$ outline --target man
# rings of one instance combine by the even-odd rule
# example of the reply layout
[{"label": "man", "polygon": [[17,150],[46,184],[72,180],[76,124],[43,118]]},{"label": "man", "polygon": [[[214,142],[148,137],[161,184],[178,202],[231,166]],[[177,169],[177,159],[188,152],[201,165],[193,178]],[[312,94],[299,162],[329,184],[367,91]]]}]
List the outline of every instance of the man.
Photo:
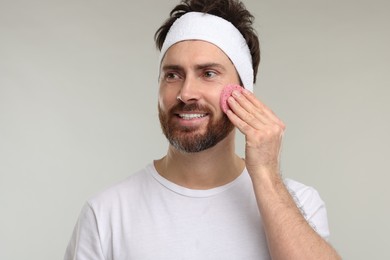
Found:
[{"label": "man", "polygon": [[[166,156],[154,162],[125,180],[89,200],[83,208],[64,259],[246,259],[339,259],[338,255],[326,241],[329,234],[325,207],[317,192],[313,189],[291,180],[283,180],[280,175],[279,155],[285,125],[275,114],[253,95],[252,91],[259,62],[259,46],[257,37],[252,28],[253,17],[240,2],[232,0],[185,0],[171,11],[171,16],[156,33],[156,43],[161,52],[160,58],[158,110],[162,129],[170,144]],[[221,92],[226,85],[241,85],[244,89],[236,89],[228,99],[228,110],[224,114],[220,105]],[[235,153],[235,127],[246,136],[245,158],[241,159]]]}]

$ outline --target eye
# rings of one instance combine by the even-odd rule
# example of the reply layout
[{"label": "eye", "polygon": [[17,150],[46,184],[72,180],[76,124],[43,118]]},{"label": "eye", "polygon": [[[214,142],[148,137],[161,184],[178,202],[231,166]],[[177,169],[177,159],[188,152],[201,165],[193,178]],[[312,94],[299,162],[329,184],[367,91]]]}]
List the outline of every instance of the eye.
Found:
[{"label": "eye", "polygon": [[216,76],[218,74],[214,71],[209,70],[204,72],[204,77],[207,78],[212,78]]},{"label": "eye", "polygon": [[172,72],[166,72],[165,74],[164,72],[163,79],[166,81],[170,82],[175,81],[179,79],[180,79],[180,75],[178,73]]}]

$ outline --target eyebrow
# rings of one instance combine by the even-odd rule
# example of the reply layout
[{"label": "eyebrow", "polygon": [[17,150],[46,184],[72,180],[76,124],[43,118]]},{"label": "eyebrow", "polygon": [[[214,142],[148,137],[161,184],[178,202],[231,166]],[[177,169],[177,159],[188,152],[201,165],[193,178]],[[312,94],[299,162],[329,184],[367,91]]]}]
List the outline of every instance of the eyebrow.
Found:
[{"label": "eyebrow", "polygon": [[168,65],[164,65],[162,68],[162,71],[171,70],[183,70],[183,67],[178,65],[174,65],[166,64]]},{"label": "eyebrow", "polygon": [[222,65],[218,63],[203,63],[205,64],[200,64],[195,66],[196,69],[199,70],[207,68],[218,68],[224,70],[225,70],[225,67]]},{"label": "eyebrow", "polygon": [[[209,62],[211,63],[207,63],[199,64],[195,65],[195,69],[198,70],[200,70],[208,68],[218,68],[224,70],[225,70],[225,67],[222,65],[218,63]],[[184,71],[184,69],[182,66],[178,65],[171,64],[167,64],[162,67],[163,72],[164,71],[169,70],[175,70]]]}]

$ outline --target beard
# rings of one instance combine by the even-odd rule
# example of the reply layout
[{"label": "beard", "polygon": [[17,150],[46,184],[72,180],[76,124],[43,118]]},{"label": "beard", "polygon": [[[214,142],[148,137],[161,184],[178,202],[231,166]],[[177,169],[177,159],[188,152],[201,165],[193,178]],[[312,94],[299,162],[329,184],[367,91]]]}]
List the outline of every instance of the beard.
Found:
[{"label": "beard", "polygon": [[[188,153],[194,153],[203,151],[212,147],[222,140],[234,129],[234,125],[230,121],[225,112],[220,119],[214,120],[213,114],[211,112],[207,107],[196,104],[185,104],[181,102],[173,107],[167,112],[162,111],[161,107],[158,106],[160,124],[164,134],[171,145],[180,151]],[[172,118],[177,116],[174,111],[188,112],[195,111],[202,111],[208,113],[209,118],[205,133],[201,133],[199,127],[188,127],[177,125],[172,122]]]}]

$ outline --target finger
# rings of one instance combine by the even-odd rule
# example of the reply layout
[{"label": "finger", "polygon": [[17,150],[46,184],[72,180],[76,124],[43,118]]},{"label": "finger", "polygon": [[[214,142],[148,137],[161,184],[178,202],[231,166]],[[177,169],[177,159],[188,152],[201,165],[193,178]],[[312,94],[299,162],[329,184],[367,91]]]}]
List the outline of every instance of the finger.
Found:
[{"label": "finger", "polygon": [[283,135],[284,129],[277,124],[267,125],[261,123],[255,128],[251,125],[242,119],[236,114],[231,110],[229,109],[226,114],[231,122],[238,128],[240,132],[246,136],[246,142],[252,146],[257,146],[256,143],[263,142],[268,142],[271,140],[276,140],[273,138],[281,138]]},{"label": "finger", "polygon": [[245,95],[241,95],[240,92],[233,92],[233,97],[229,100],[229,105],[236,114],[244,121],[253,127],[259,129],[263,125],[271,125],[276,124],[282,127],[282,123],[280,119],[276,117],[276,115],[266,106],[250,93],[247,98]]},{"label": "finger", "polygon": [[279,124],[277,125],[285,127],[284,124],[280,118],[268,107],[262,102],[251,92],[247,90],[243,90],[241,97],[239,94],[237,101],[240,105],[250,113],[252,113],[257,116],[265,117],[274,123]]},{"label": "finger", "polygon": [[229,108],[226,113],[229,119],[233,124],[234,126],[238,128],[240,132],[246,136],[250,134],[250,132],[254,130],[254,128],[244,121],[239,117],[231,110]]},{"label": "finger", "polygon": [[[249,104],[244,104],[245,102],[241,100],[240,104],[239,101],[233,97],[230,97],[228,100],[229,106],[234,113],[239,119],[255,129],[259,129],[264,125],[265,125],[269,124],[269,120],[265,117],[260,115],[260,112],[256,111],[253,107],[253,105],[251,109]],[[249,110],[253,112],[251,112],[247,111]]]}]

